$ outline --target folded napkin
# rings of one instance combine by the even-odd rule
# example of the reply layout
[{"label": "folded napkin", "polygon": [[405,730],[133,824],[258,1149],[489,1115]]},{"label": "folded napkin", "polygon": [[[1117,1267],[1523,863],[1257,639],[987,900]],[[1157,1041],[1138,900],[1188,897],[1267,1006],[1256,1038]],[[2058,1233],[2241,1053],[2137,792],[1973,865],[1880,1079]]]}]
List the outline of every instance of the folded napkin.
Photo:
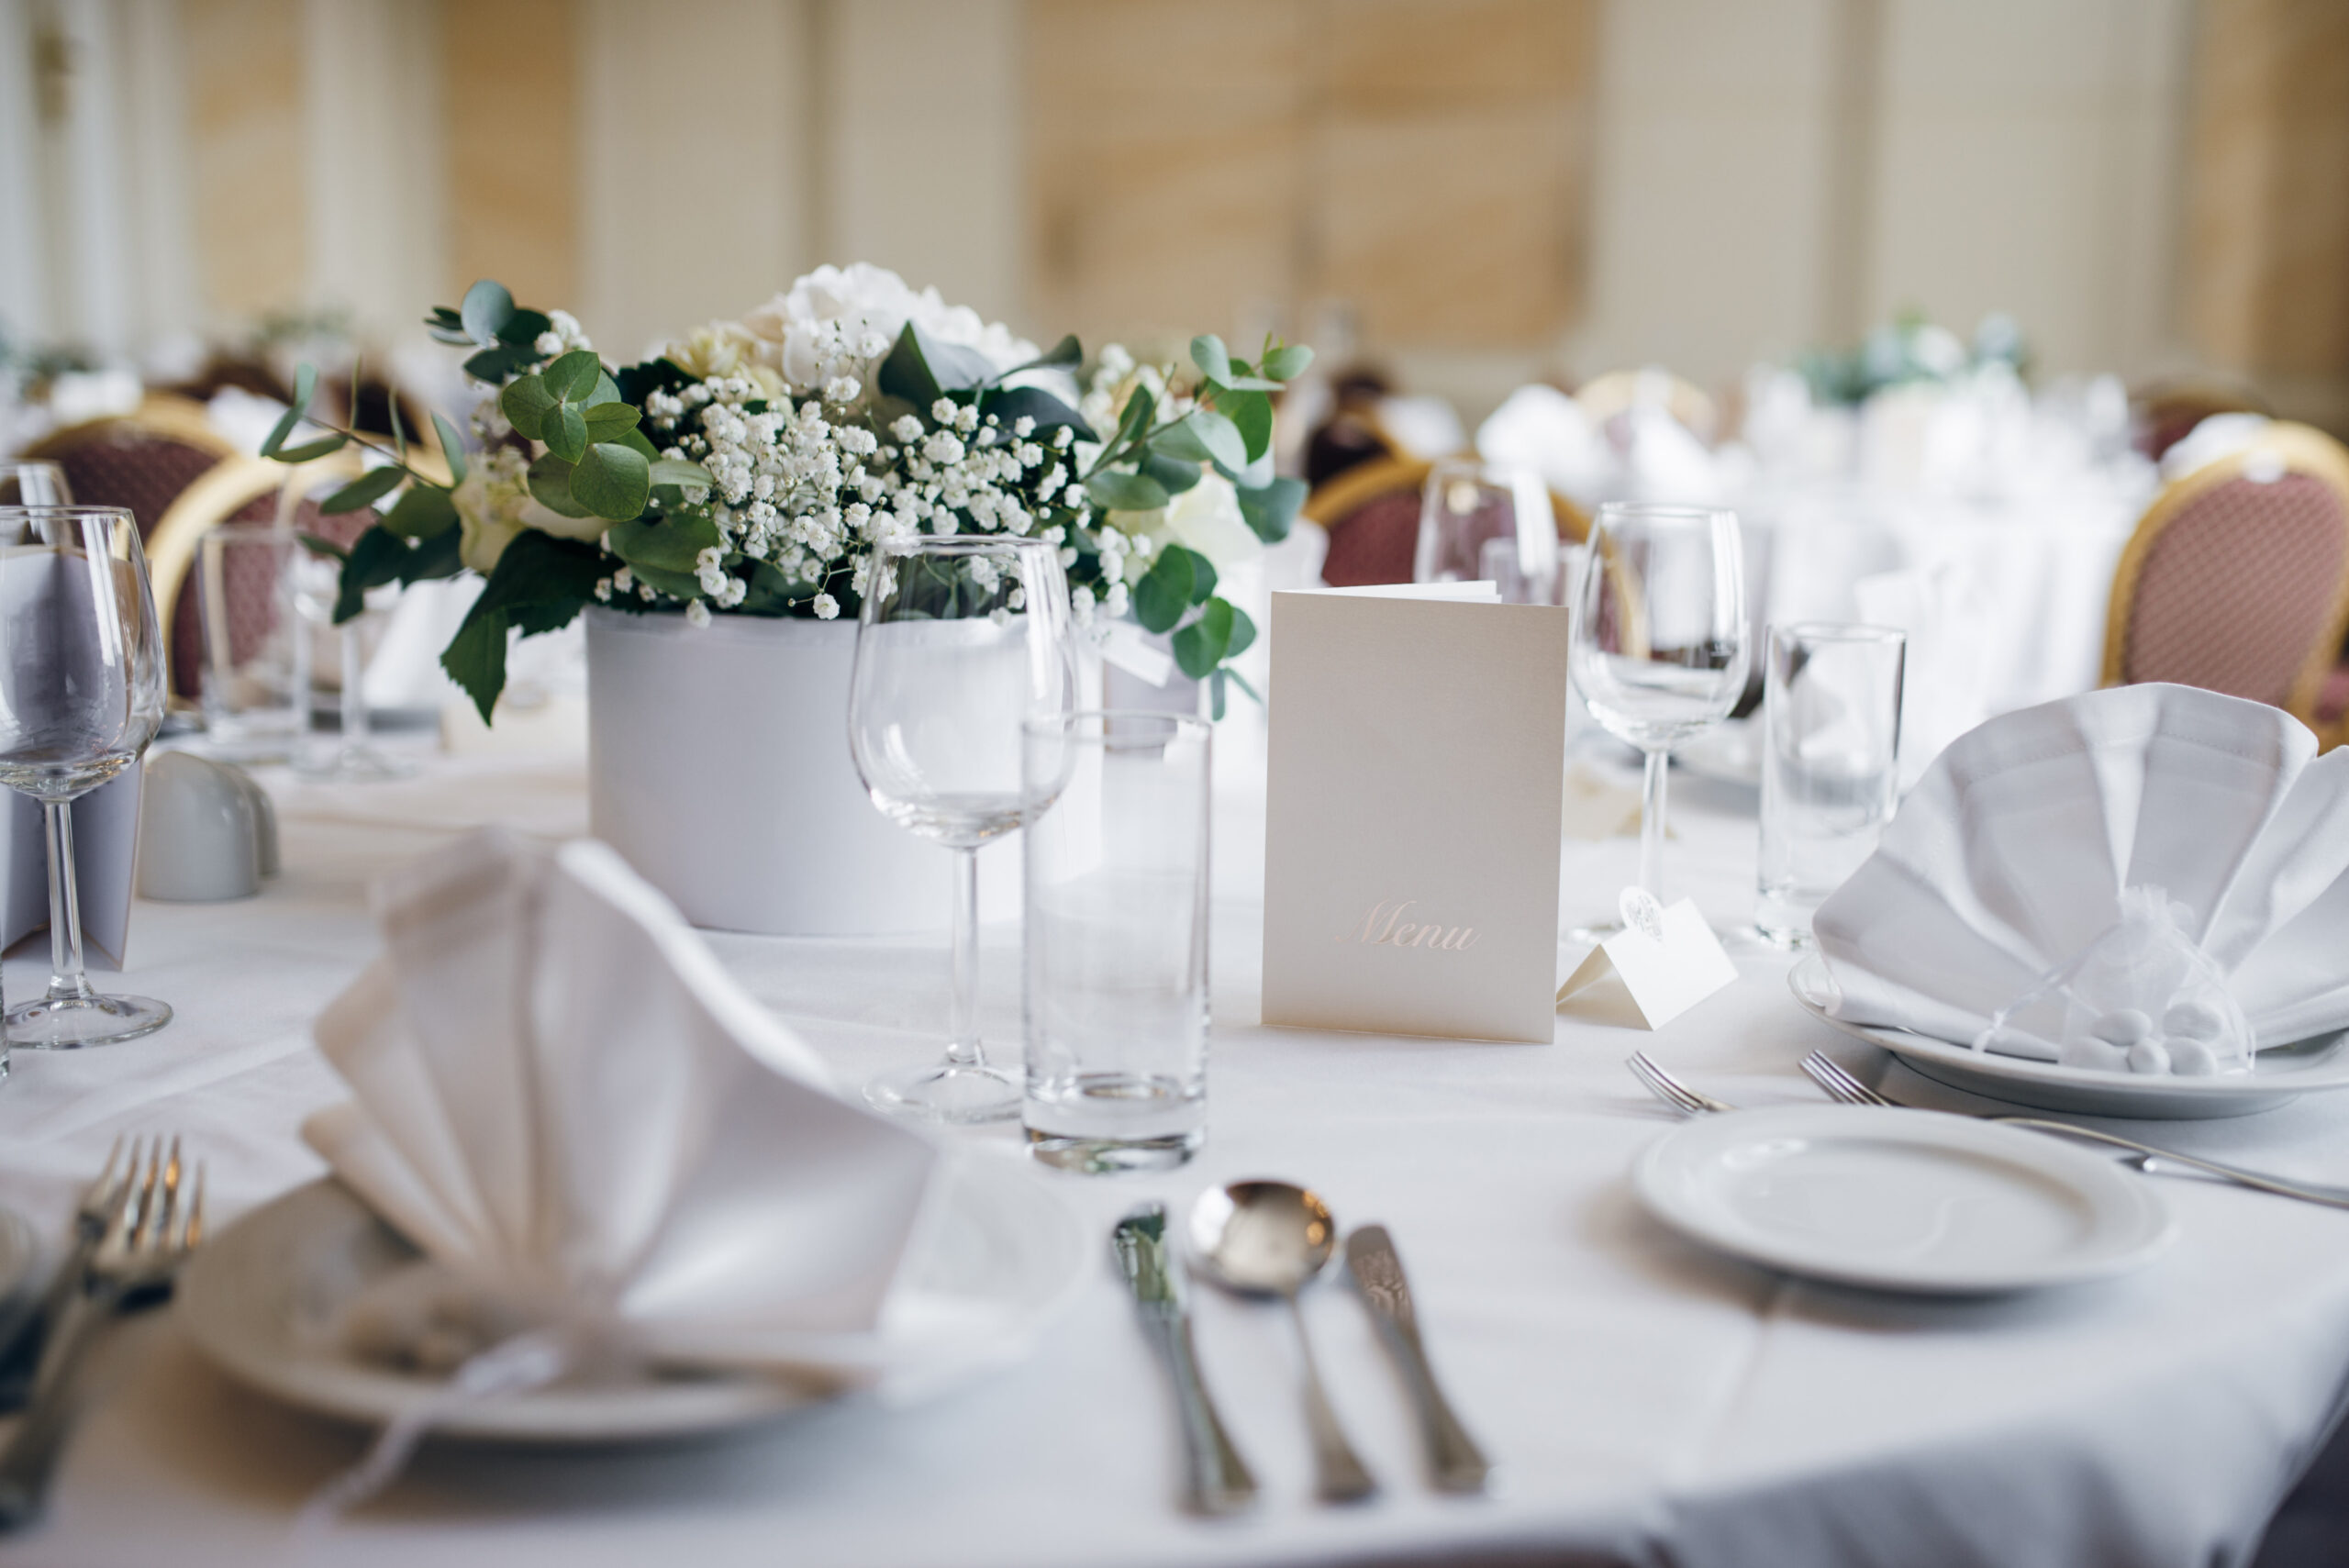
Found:
[{"label": "folded napkin", "polygon": [[[2197,689],[2153,684],[2104,690],[1995,717],[1950,744],[1905,801],[1875,854],[1818,909],[1813,929],[1841,997],[1837,1017],[1976,1045],[2002,1013],[2109,938],[2104,952],[2136,942],[2154,910],[2209,962],[2261,1049],[2349,1026],[2349,749],[2319,758],[2315,736],[2282,710]],[[2197,1001],[2180,994],[2117,1008],[2103,1035],[2120,1044],[2159,1035],[2168,1005],[2179,1006],[2180,1033],[2195,1032]],[[2159,967],[2165,985],[2182,972],[2182,960]]]},{"label": "folded napkin", "polygon": [[556,1329],[575,1342],[668,1361],[819,1367],[848,1375],[871,1358],[893,1281],[913,1245],[939,1161],[920,1136],[834,1097],[808,1049],[733,984],[675,910],[605,845],[583,840],[550,851],[495,830],[480,832],[391,876],[375,892],[385,951],[317,1022],[317,1040],[357,1098],[312,1117],[303,1133],[347,1184],[427,1258],[365,1290],[334,1328],[351,1349],[438,1371],[523,1329]]}]

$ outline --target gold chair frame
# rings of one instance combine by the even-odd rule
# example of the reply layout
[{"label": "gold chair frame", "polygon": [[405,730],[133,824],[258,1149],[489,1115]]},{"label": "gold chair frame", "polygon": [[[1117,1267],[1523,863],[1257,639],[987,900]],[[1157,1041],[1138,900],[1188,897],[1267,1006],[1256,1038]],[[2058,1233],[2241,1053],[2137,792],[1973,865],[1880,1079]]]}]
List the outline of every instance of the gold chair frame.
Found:
[{"label": "gold chair frame", "polygon": [[[2243,477],[2253,465],[2315,478],[2332,493],[2349,528],[2349,451],[2322,432],[2304,425],[2278,421],[2244,449],[2215,459],[2170,483],[2158,493],[2133,530],[2117,566],[2109,606],[2101,684],[2108,687],[2122,684],[2127,662],[2128,631],[2140,576],[2154,541],[2190,505],[2219,486]],[[2344,550],[2343,572],[2322,634],[2308,654],[2285,702],[2286,710],[2318,732],[2328,748],[2342,740],[2340,733],[2326,733],[2315,712],[2321,690],[2349,636],[2349,550]]]}]

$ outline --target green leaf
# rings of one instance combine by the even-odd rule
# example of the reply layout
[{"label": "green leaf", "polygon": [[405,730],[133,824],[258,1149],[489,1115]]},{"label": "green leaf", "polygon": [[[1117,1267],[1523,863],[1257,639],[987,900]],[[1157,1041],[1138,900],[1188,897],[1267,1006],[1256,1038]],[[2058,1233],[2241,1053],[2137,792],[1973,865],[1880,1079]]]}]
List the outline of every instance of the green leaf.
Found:
[{"label": "green leaf", "polygon": [[1264,543],[1276,543],[1286,538],[1308,492],[1304,481],[1282,476],[1261,487],[1239,486],[1237,494],[1243,517]]},{"label": "green leaf", "polygon": [[297,366],[293,389],[293,408],[306,415],[315,392],[317,372],[314,364],[304,362]]},{"label": "green leaf", "polygon": [[1158,481],[1138,473],[1114,470],[1095,473],[1085,483],[1086,491],[1097,505],[1108,510],[1131,511],[1152,510],[1166,505],[1170,496],[1165,489]]},{"label": "green leaf", "polygon": [[637,427],[640,417],[637,409],[624,403],[613,401],[588,406],[584,409],[584,426],[589,439],[596,441],[618,440]]},{"label": "green leaf", "polygon": [[986,384],[995,374],[992,363],[975,350],[956,345],[940,343],[921,333],[912,322],[907,322],[877,373],[876,384],[882,393],[908,400],[927,417],[930,406],[944,392],[970,389]]},{"label": "green leaf", "polygon": [[534,350],[501,345],[483,350],[468,358],[463,366],[465,373],[474,380],[488,384],[497,384],[515,373],[527,368],[537,361]]},{"label": "green leaf", "polygon": [[636,518],[644,509],[650,494],[650,462],[638,451],[615,442],[596,442],[588,447],[571,480],[572,496],[596,517],[614,521]]},{"label": "green leaf", "polygon": [[1140,465],[1141,473],[1161,484],[1171,495],[1180,494],[1197,485],[1205,471],[1199,462],[1178,460],[1152,451],[1144,453]]},{"label": "green leaf", "polygon": [[1272,349],[1264,354],[1261,367],[1262,374],[1267,379],[1286,383],[1303,373],[1313,361],[1313,351],[1308,345],[1282,345]]},{"label": "green leaf", "polygon": [[1213,564],[1205,555],[1179,545],[1168,544],[1163,547],[1165,553],[1178,553],[1187,557],[1191,578],[1189,603],[1194,606],[1205,604],[1213,594],[1218,581],[1218,573]]},{"label": "green leaf", "polygon": [[464,330],[460,314],[448,306],[436,306],[424,320],[429,334],[436,341],[448,345],[465,346],[474,342],[470,334]]},{"label": "green leaf", "polygon": [[1208,381],[1220,383],[1230,382],[1232,373],[1228,350],[1219,337],[1212,334],[1195,336],[1190,344],[1191,358]]},{"label": "green leaf", "polygon": [[1244,440],[1232,421],[1218,412],[1196,407],[1180,422],[1152,439],[1152,448],[1168,456],[1214,463],[1228,475],[1234,474],[1249,462]]},{"label": "green leaf", "polygon": [[564,402],[581,403],[595,388],[603,373],[600,361],[593,350],[576,350],[563,354],[544,368],[540,373],[551,396]]},{"label": "green leaf", "polygon": [[699,492],[704,495],[714,488],[714,478],[700,464],[681,459],[657,458],[651,462],[650,477],[652,484],[674,486],[689,494]]},{"label": "green leaf", "polygon": [[686,513],[651,523],[639,519],[616,523],[607,535],[609,550],[634,568],[646,567],[689,574],[695,572],[703,550],[720,545],[720,535],[715,521],[703,514]]},{"label": "green leaf", "polygon": [[583,461],[590,439],[584,411],[575,404],[565,402],[554,406],[541,421],[540,437],[551,453],[575,464]]},{"label": "green leaf", "polygon": [[507,633],[510,627],[530,635],[566,626],[592,598],[595,584],[607,573],[602,555],[594,546],[526,528],[509,543],[442,658],[442,666],[472,697],[486,723],[504,685]]},{"label": "green leaf", "polygon": [[1218,395],[1216,401],[1217,410],[1230,419],[1241,435],[1247,462],[1252,463],[1261,459],[1271,444],[1274,424],[1272,405],[1268,396],[1262,392],[1235,392]]},{"label": "green leaf", "polygon": [[319,503],[320,513],[331,515],[352,512],[368,506],[395,488],[408,477],[404,469],[388,465],[369,471]]},{"label": "green leaf", "polygon": [[535,348],[536,339],[551,328],[551,320],[544,313],[532,309],[517,309],[498,328],[496,335],[499,341],[510,346]]},{"label": "green leaf", "polygon": [[528,439],[541,440],[546,415],[556,406],[557,401],[540,374],[523,375],[509,384],[499,394],[499,408],[515,430]]},{"label": "green leaf", "polygon": [[468,475],[468,462],[464,446],[456,430],[445,417],[436,411],[432,417],[453,483],[462,484]]},{"label": "green leaf", "polygon": [[342,450],[349,442],[349,437],[336,433],[288,449],[283,449],[274,454],[277,461],[291,464],[307,462]]},{"label": "green leaf", "polygon": [[1227,672],[1218,669],[1210,679],[1208,684],[1210,695],[1210,719],[1219,723],[1225,717],[1228,705],[1226,686],[1228,678]]},{"label": "green leaf", "polygon": [[1066,427],[1074,431],[1074,439],[1090,443],[1098,439],[1078,412],[1059,398],[1038,387],[1019,386],[992,391],[981,404],[982,413],[997,416],[1007,438],[1017,420],[1024,416],[1036,421],[1030,439],[1048,441],[1051,430]]},{"label": "green leaf", "polygon": [[688,573],[678,573],[650,566],[632,568],[638,579],[662,593],[681,600],[690,600],[700,596],[701,591],[696,576]]},{"label": "green leaf", "polygon": [[505,682],[508,624],[503,613],[481,610],[477,603],[440,656],[441,666],[454,683],[468,694],[485,724],[490,723]]},{"label": "green leaf", "polygon": [[599,374],[594,389],[584,400],[584,406],[592,407],[623,401],[618,386],[611,375],[601,371],[599,366]]},{"label": "green leaf", "polygon": [[1155,413],[1155,400],[1147,388],[1137,385],[1131,394],[1120,417],[1119,425],[1111,445],[1119,446],[1140,435],[1150,424]]},{"label": "green leaf", "polygon": [[499,342],[499,331],[516,313],[511,294],[501,284],[484,278],[474,283],[463,297],[460,314],[462,324],[473,341],[486,348]]},{"label": "green leaf", "polygon": [[289,461],[279,457],[283,445],[304,417],[302,408],[297,406],[286,409],[259,449],[259,455],[263,458]]},{"label": "green leaf", "polygon": [[345,557],[333,618],[339,625],[362,613],[367,590],[406,579],[414,550],[407,540],[378,525],[364,530]]},{"label": "green leaf", "polygon": [[1228,666],[1219,672],[1219,680],[1226,680],[1238,686],[1261,706],[1264,700],[1249,681],[1235,669]]},{"label": "green leaf", "polygon": [[[1256,640],[1257,629],[1252,618],[1236,605],[1230,605],[1232,614],[1232,630],[1224,656],[1227,660],[1237,658]],[[1229,602],[1219,600],[1216,602],[1229,604]]]},{"label": "green leaf", "polygon": [[1210,598],[1200,617],[1174,631],[1170,644],[1178,667],[1194,680],[1203,680],[1214,672],[1225,657],[1232,633],[1235,612],[1233,606],[1224,600]]},{"label": "green leaf", "polygon": [[574,518],[584,518],[593,515],[583,503],[573,498],[572,485],[576,465],[549,452],[533,462],[527,473],[527,484],[533,497],[560,515]]},{"label": "green leaf", "polygon": [[1015,366],[998,374],[996,381],[1030,370],[1044,368],[1074,369],[1081,364],[1083,356],[1079,339],[1073,334],[1063,336],[1052,348],[1035,359]]},{"label": "green leaf", "polygon": [[389,531],[416,540],[433,537],[460,521],[449,490],[419,482],[411,485],[384,517],[382,526]]},{"label": "green leaf", "polygon": [[615,439],[615,443],[640,455],[649,465],[660,460],[660,453],[640,428],[629,428],[620,433]]},{"label": "green leaf", "polygon": [[1230,381],[1214,385],[1210,389],[1215,395],[1215,400],[1219,406],[1227,395],[1234,390],[1267,393],[1281,390],[1281,384],[1267,379],[1241,374],[1233,376]]},{"label": "green leaf", "polygon": [[1133,589],[1132,605],[1136,619],[1147,631],[1164,632],[1173,628],[1190,606],[1193,583],[1192,562],[1197,557],[1179,547],[1169,547]]},{"label": "green leaf", "polygon": [[312,532],[305,530],[296,532],[296,540],[312,555],[339,562],[348,562],[350,550],[337,542]]}]

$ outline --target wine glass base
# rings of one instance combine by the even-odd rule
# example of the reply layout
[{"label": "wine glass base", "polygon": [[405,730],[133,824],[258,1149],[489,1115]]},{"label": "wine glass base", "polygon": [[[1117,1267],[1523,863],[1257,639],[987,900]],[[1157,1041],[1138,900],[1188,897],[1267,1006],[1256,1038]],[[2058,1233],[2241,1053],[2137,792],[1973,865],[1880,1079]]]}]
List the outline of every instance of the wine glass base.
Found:
[{"label": "wine glass base", "polygon": [[910,1119],[960,1125],[1014,1119],[1020,1113],[1023,1084],[1020,1075],[993,1065],[967,1066],[941,1062],[916,1069],[901,1070],[878,1075],[864,1084],[864,1098],[876,1109]]},{"label": "wine glass base", "polygon": [[93,995],[83,998],[58,999],[45,997],[8,1009],[4,1018],[8,1045],[14,1049],[63,1051],[109,1044],[141,1037],[165,1027],[174,1016],[169,1004],[133,995]]}]

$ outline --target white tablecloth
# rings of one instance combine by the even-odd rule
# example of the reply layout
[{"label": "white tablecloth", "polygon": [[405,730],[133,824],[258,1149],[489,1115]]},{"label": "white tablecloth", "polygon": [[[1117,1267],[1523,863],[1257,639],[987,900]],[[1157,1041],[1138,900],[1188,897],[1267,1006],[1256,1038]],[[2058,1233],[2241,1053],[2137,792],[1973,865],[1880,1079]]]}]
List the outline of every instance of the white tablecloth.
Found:
[{"label": "white tablecloth", "polygon": [[[1279,1031],[1257,1026],[1261,815],[1243,788],[1220,818],[1210,1146],[1191,1168],[1161,1177],[1083,1178],[1040,1172],[1104,1239],[1101,1267],[1034,1359],[919,1409],[843,1404],[729,1440],[590,1453],[429,1448],[397,1487],[297,1559],[323,1563],[774,1564],[1618,1561],[1692,1565],[2237,1563],[2332,1418],[2349,1365],[2349,1215],[2182,1179],[2164,1185],[2186,1234],[2155,1267],[2115,1283],[2016,1300],[1920,1304],[1791,1283],[1698,1251],[1643,1218],[1626,1184],[1634,1155],[1673,1124],[1620,1067],[1639,1045],[1718,1095],[1748,1103],[1815,1100],[1792,1064],[1833,1036],[1793,1006],[1777,959],[1742,960],[1742,980],[1655,1036],[1568,1014],[1547,1048]],[[510,762],[441,764],[430,779],[369,789],[286,788],[284,875],[242,905],[139,907],[128,985],[173,1002],[178,1020],[152,1040],[72,1055],[19,1055],[0,1096],[0,1196],[52,1225],[118,1130],[181,1130],[207,1157],[223,1218],[317,1175],[295,1128],[337,1091],[305,1028],[370,950],[366,879],[462,824],[494,819],[558,834],[584,821],[576,772]],[[1171,1399],[1108,1262],[1108,1223],[1143,1197],[1184,1203],[1208,1182],[1271,1173],[1310,1181],[1346,1223],[1386,1221],[1410,1267],[1434,1353],[1469,1424],[1509,1470],[1506,1496],[1446,1500],[1427,1491],[1401,1391],[1356,1300],[1333,1284],[1307,1303],[1335,1400],[1388,1493],[1351,1512],[1314,1507],[1290,1342],[1278,1313],[1199,1292],[1201,1353],[1233,1429],[1268,1488],[1258,1518],[1207,1524],[1179,1515]],[[140,1320],[112,1345],[93,1411],[64,1460],[47,1530],[0,1549],[8,1562],[203,1566],[284,1561],[293,1509],[359,1451],[359,1435],[241,1391],[201,1361],[163,1312]],[[932,1052],[944,1006],[944,940],[829,943],[716,937],[719,955],[853,1081]],[[2349,1105],[2314,1100],[2235,1122],[2164,1127],[2177,1142],[2309,1176],[2349,1181]],[[1753,828],[1683,788],[1671,868],[1718,920],[1747,914]],[[1578,917],[1606,910],[1635,852],[1624,840],[1568,849]],[[985,1021],[998,1041],[1017,1035],[1016,928],[989,930]],[[962,1134],[978,1150],[1018,1160],[1015,1132]],[[7,978],[24,995],[41,967],[19,955]]]}]

